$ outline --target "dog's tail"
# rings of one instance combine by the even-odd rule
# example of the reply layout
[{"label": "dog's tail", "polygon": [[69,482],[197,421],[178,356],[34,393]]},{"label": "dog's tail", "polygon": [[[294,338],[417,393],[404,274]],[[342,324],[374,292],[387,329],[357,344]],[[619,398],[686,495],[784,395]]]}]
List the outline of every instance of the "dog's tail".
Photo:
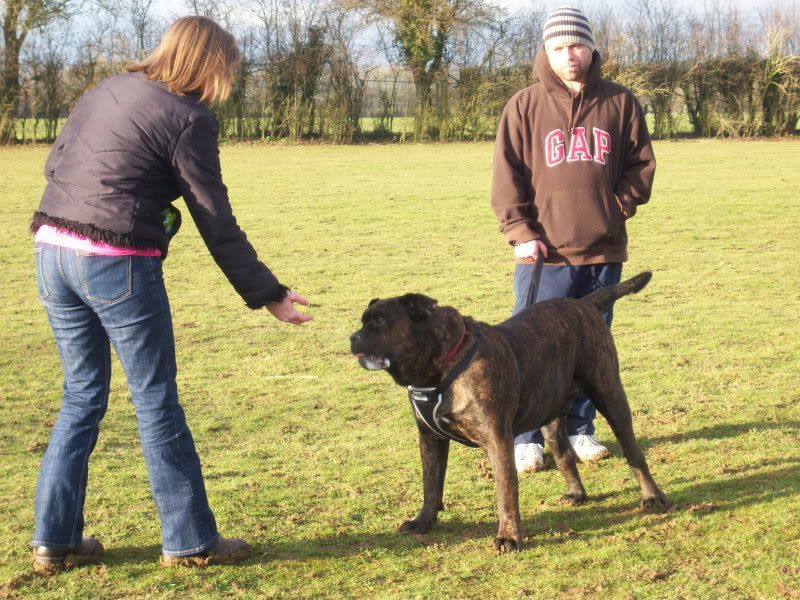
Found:
[{"label": "dog's tail", "polygon": [[591,303],[601,312],[605,312],[611,308],[616,300],[627,295],[637,293],[645,287],[652,277],[652,272],[646,271],[616,285],[600,288],[582,299]]}]

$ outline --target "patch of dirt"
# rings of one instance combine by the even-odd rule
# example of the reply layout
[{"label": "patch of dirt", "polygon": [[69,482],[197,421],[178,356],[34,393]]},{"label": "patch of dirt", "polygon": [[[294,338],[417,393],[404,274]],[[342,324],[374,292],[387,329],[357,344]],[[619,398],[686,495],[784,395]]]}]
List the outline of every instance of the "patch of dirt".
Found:
[{"label": "patch of dirt", "polygon": [[713,503],[709,502],[700,502],[702,503],[691,504],[686,507],[686,512],[693,512],[708,513],[718,508],[718,506]]},{"label": "patch of dirt", "polygon": [[0,585],[0,599],[5,600],[15,600],[22,597],[17,595],[14,592],[20,587],[31,580],[40,576],[39,574],[32,570],[30,570],[11,579]]},{"label": "patch of dirt", "polygon": [[642,569],[633,574],[634,579],[642,581],[655,582],[664,581],[670,578],[675,573],[675,569]]},{"label": "patch of dirt", "polygon": [[479,460],[476,464],[476,469],[479,476],[481,478],[488,481],[493,481],[494,477],[488,460]]},{"label": "patch of dirt", "polygon": [[30,453],[38,453],[46,448],[47,444],[43,442],[37,441],[29,443],[26,447],[26,451]]},{"label": "patch of dirt", "polygon": [[795,599],[800,598],[800,588],[790,588],[782,579],[778,579],[776,583],[776,590],[780,597],[784,598]]}]

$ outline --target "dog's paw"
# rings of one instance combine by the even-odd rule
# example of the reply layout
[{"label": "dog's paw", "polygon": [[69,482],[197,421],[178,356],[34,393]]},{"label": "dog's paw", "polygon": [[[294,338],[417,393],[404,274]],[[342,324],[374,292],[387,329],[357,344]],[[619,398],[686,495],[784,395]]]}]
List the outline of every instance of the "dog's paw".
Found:
[{"label": "dog's paw", "polygon": [[523,544],[519,538],[498,536],[494,539],[493,544],[494,551],[499,554],[501,554],[516,551],[521,551]]},{"label": "dog's paw", "polygon": [[568,493],[561,496],[558,501],[559,504],[565,506],[575,506],[583,503],[587,500],[587,496],[585,493],[581,494],[575,493]]},{"label": "dog's paw", "polygon": [[436,521],[436,518],[425,518],[421,516],[404,521],[398,528],[398,531],[402,533],[422,534],[427,533]]},{"label": "dog's paw", "polygon": [[673,504],[664,496],[658,496],[656,497],[645,498],[640,501],[639,507],[642,512],[655,513],[660,513],[667,512],[673,508]]}]

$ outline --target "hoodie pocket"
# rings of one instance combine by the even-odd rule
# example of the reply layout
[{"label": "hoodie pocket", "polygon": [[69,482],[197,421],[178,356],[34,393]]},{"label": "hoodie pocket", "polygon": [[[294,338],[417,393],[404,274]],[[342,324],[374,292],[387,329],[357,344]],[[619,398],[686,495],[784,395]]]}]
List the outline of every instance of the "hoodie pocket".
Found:
[{"label": "hoodie pocket", "polygon": [[622,227],[624,218],[612,191],[605,189],[585,189],[583,190],[561,190],[546,195],[543,205],[539,211],[539,220],[543,228],[545,237],[554,248],[584,249],[603,244],[614,244],[622,242]]}]

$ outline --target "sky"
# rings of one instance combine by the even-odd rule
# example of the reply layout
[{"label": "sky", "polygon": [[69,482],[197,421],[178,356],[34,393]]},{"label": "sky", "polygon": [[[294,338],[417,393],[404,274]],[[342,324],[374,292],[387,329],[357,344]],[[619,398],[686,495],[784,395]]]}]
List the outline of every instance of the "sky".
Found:
[{"label": "sky", "polygon": [[[568,5],[583,9],[600,6],[611,6],[614,10],[622,15],[629,11],[632,4],[638,4],[637,0],[494,0],[494,3],[511,11],[518,10],[523,10],[532,6],[544,6],[551,10],[558,7]],[[724,6],[729,4],[739,9],[742,15],[749,19],[757,19],[760,10],[773,6],[784,6],[793,7],[796,11],[800,6],[800,0],[721,0],[705,2],[704,0],[662,0],[669,3],[697,9],[706,5],[720,4]]]},{"label": "sky", "polygon": [[[772,6],[790,7],[796,16],[800,10],[800,0],[490,0],[486,1],[506,9],[511,13],[531,8],[550,10],[561,6],[568,5],[589,10],[606,6],[611,7],[616,15],[624,22],[627,15],[631,14],[632,7],[644,1],[657,5],[663,2],[671,5],[675,4],[696,10],[702,10],[704,6],[722,5],[738,7],[742,16],[745,26],[759,26],[759,11]],[[151,14],[166,24],[174,18],[190,13],[187,8],[192,0],[152,0]],[[256,21],[252,14],[245,12],[236,16],[237,21]],[[91,15],[81,15],[79,21],[91,19]]]},{"label": "sky", "polygon": [[[624,10],[630,5],[630,0],[610,0],[600,1],[596,0],[587,2],[576,0],[554,0],[548,1],[540,0],[495,0],[495,4],[511,9],[524,9],[534,5],[539,5],[543,4],[550,9],[566,5],[583,8],[600,4],[613,6],[615,9]],[[776,3],[775,0],[732,0],[732,3],[743,10],[756,10],[761,7]],[[698,5],[702,5],[703,1],[689,0],[672,0],[670,1],[684,6]]]},{"label": "sky", "polygon": [[[488,0],[492,3],[508,9],[512,11],[521,10],[535,6],[543,6],[550,10],[565,5],[574,6],[580,8],[587,8],[597,6],[610,6],[622,13],[629,9],[632,2],[636,4],[637,0]],[[737,7],[745,14],[757,15],[759,9],[773,5],[800,6],[800,0],[709,0],[709,5],[718,2],[724,5],[730,3]],[[176,12],[184,12],[185,3],[178,0],[154,0],[153,7],[155,13],[164,16],[171,15]],[[700,7],[705,4],[704,0],[661,0],[668,2],[690,7]]]}]

